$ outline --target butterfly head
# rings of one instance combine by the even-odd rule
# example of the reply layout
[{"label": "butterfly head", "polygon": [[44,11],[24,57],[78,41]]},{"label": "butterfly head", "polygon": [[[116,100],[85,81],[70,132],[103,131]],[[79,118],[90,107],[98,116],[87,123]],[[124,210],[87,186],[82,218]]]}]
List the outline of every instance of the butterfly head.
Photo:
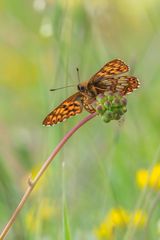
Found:
[{"label": "butterfly head", "polygon": [[81,83],[77,85],[78,91],[83,93],[87,92],[87,88],[85,83]]}]

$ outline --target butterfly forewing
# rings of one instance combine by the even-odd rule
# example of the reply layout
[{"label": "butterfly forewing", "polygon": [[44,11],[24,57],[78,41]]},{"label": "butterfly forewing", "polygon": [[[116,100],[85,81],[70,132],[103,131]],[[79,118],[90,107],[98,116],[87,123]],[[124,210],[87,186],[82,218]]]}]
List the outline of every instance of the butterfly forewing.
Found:
[{"label": "butterfly forewing", "polygon": [[66,119],[70,118],[70,117],[78,114],[82,112],[83,106],[82,101],[83,95],[82,97],[81,93],[78,92],[71,96],[63,102],[56,108],[50,113],[47,116],[44,120],[43,123],[43,125],[49,125],[51,126],[58,123],[63,121]]},{"label": "butterfly forewing", "polygon": [[104,77],[116,75],[124,73],[129,71],[129,68],[122,60],[116,59],[113,60],[107,63],[88,81],[91,81],[93,83],[97,81],[97,79],[102,79]]}]

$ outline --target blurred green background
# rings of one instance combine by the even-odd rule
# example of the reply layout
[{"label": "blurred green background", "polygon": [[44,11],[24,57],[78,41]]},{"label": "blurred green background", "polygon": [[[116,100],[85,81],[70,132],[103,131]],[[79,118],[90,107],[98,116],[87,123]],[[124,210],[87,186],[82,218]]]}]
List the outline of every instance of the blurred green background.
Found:
[{"label": "blurred green background", "polygon": [[[31,1],[11,0],[0,0],[0,107],[1,111],[0,128],[0,230],[4,227],[19,201],[27,186],[27,178],[31,173],[35,174],[56,145],[67,131],[87,115],[85,111],[81,114],[53,127],[47,128],[42,126],[42,120],[51,109],[56,106],[67,97],[75,92],[77,88],[61,90],[53,93],[48,89],[78,83],[76,67],[79,67],[81,81],[87,80],[108,61],[117,58],[124,60],[131,67],[131,73],[139,78],[141,87],[128,97],[128,110],[122,123],[112,122],[106,125],[98,116],[86,124],[72,137],[51,165],[24,207],[6,239],[43,239],[47,240],[54,239],[58,240],[65,239],[83,240],[108,239],[158,239],[160,235],[160,211],[157,200],[158,190],[141,190],[136,183],[136,172],[142,168],[149,169],[160,160],[158,151],[160,142],[160,106],[159,102],[160,88],[160,1],[156,0],[120,0],[80,0],[56,0],[37,0]],[[128,226],[116,230],[115,236],[97,236],[95,232],[99,227],[110,209],[121,207],[131,212],[137,207],[146,212],[149,222],[138,230]]]}]

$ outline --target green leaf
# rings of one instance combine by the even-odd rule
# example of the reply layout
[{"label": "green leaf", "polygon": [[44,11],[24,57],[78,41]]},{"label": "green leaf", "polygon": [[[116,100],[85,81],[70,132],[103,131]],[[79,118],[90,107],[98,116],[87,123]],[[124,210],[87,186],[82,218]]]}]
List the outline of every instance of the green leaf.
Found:
[{"label": "green leaf", "polygon": [[66,208],[66,203],[64,203],[63,214],[63,223],[64,235],[63,239],[66,240],[71,240],[70,227],[68,216],[67,207]]}]

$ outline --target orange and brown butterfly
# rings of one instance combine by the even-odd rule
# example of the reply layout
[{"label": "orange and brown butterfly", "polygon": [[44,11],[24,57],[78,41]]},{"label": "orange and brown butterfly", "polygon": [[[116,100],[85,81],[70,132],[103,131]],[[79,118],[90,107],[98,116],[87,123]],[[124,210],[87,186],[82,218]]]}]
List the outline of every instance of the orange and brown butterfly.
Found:
[{"label": "orange and brown butterfly", "polygon": [[91,77],[89,81],[81,82],[77,87],[78,91],[64,101],[50,113],[46,117],[43,122],[43,125],[47,126],[51,126],[63,121],[71,117],[81,113],[84,107],[89,113],[94,113],[95,109],[93,108],[92,104],[95,100],[97,95],[101,93],[107,92],[117,93],[122,96],[123,96],[132,92],[139,87],[139,82],[136,77],[132,76],[125,75],[129,70],[129,68],[123,61],[118,59],[114,59],[103,66],[96,74]]}]

